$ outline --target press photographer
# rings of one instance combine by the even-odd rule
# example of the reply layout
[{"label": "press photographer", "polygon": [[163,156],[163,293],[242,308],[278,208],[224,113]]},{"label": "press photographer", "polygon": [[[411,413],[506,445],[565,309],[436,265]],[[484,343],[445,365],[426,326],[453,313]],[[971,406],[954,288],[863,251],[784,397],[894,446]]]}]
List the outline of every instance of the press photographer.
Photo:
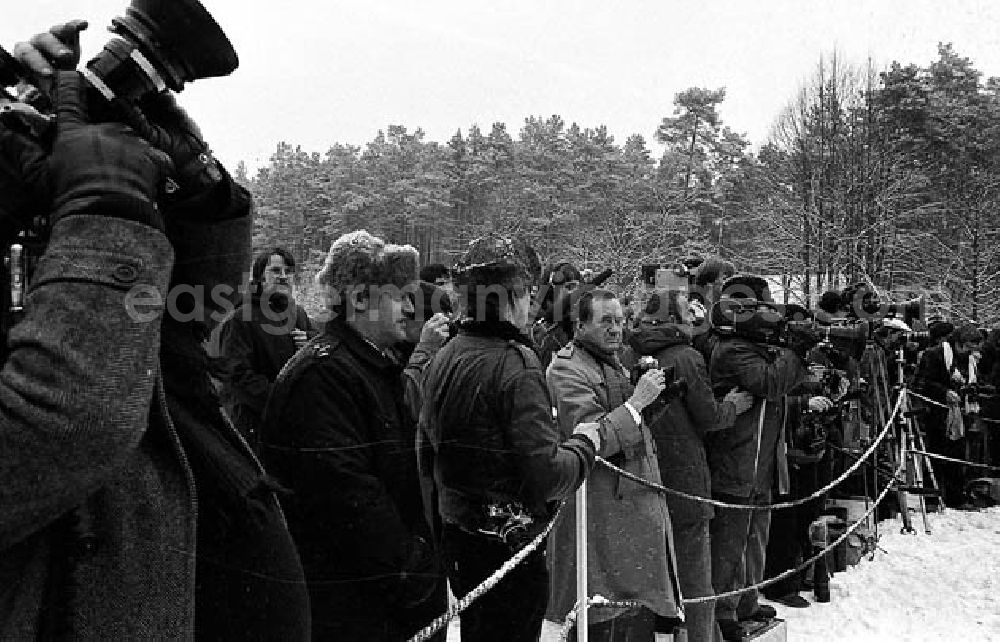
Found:
[{"label": "press photographer", "polygon": [[[789,466],[789,495],[791,499],[800,499],[813,493],[832,479],[833,448],[842,445],[842,413],[848,409],[842,401],[847,389],[846,373],[821,365],[811,365],[808,378],[786,397],[785,411],[787,454]],[[823,495],[810,502],[778,511],[773,515],[765,565],[765,577],[773,577],[797,566],[814,553],[814,546],[809,535],[809,526],[823,511],[827,495]],[[768,586],[763,591],[768,598],[794,608],[809,607],[809,602],[798,594],[806,587],[812,588],[817,602],[830,602],[829,576],[825,557],[821,557],[811,568]],[[810,355],[824,361],[826,356],[814,350]]]},{"label": "press photographer", "polygon": [[[966,459],[966,424],[970,417],[969,386],[979,382],[978,364],[983,337],[976,326],[966,324],[957,327],[948,339],[937,346],[928,349],[924,352],[917,370],[914,386],[918,392],[945,406],[928,405],[923,424],[927,439],[927,447],[930,452],[959,459]],[[963,495],[965,468],[952,463],[945,463],[935,468],[945,504],[951,507],[959,507],[965,503]]]},{"label": "press photographer", "polygon": [[[206,295],[217,285],[235,288],[249,259],[250,197],[219,168],[214,182],[192,184],[183,199],[159,200],[166,178],[180,179],[186,150],[205,143],[172,101],[145,115],[147,125],[160,133],[157,152],[121,124],[90,124],[88,85],[76,71],[49,72],[54,121],[44,145],[4,118],[0,127],[0,211],[21,230],[44,216],[47,242],[28,287],[23,320],[11,329],[0,394],[3,398],[5,445],[0,456],[0,546],[3,558],[0,636],[6,639],[116,639],[258,637],[302,640],[309,637],[308,609],[301,566],[265,476],[220,409],[209,378],[207,358],[200,346],[215,310]],[[43,73],[57,55],[71,66],[79,56],[76,34],[86,24],[77,20],[16,47],[27,74]],[[184,299],[184,314],[163,314],[168,286],[206,294]],[[160,294],[142,298],[144,320],[137,319],[132,294],[138,290]]]},{"label": "press photographer", "polygon": [[[784,397],[806,378],[805,355],[820,339],[811,329],[789,325],[772,301],[766,281],[759,276],[737,275],[725,281],[722,299],[713,307],[713,322],[720,335],[720,342],[713,352],[709,368],[710,377],[715,389],[739,388],[754,394],[754,404],[750,411],[737,417],[732,428],[711,434],[706,441],[713,497],[729,503],[752,505],[771,503],[773,493],[786,494],[789,489],[784,433]],[[749,510],[718,508],[711,524],[712,576],[715,593],[727,592],[762,581],[770,521],[769,509]],[[726,640],[739,640],[743,633],[738,619],[766,619],[775,616],[774,609],[757,604],[757,590],[752,590],[735,597],[716,601],[716,617]],[[768,345],[780,340],[790,347]]]},{"label": "press photographer", "polygon": [[[552,416],[552,403],[540,364],[528,336],[531,286],[541,271],[537,253],[522,241],[491,234],[473,241],[456,270],[456,279],[463,294],[465,320],[459,326],[459,334],[443,346],[426,368],[419,430],[427,449],[421,450],[421,476],[431,516],[440,533],[450,587],[460,599],[497,570],[554,515],[554,500],[567,499],[585,478],[603,444],[602,428],[590,422],[575,427],[572,435],[564,438]],[[503,642],[538,639],[548,598],[549,578],[543,551],[537,550],[461,615],[463,639]]]},{"label": "press photographer", "polygon": [[[634,609],[596,609],[589,617],[589,634],[593,640],[613,640],[624,636],[636,640],[653,640],[655,618],[673,619],[678,618],[680,594],[670,519],[662,495],[620,477],[617,473],[599,466],[590,475],[587,486],[588,516],[588,591],[611,598],[628,596],[642,605]],[[578,423],[597,422],[606,436],[599,454],[617,466],[656,484],[661,480],[651,429],[642,416],[666,392],[667,377],[654,361],[654,368],[637,372],[630,383],[618,356],[623,347],[624,314],[617,296],[608,290],[595,289],[584,292],[576,307],[574,339],[556,354],[547,372],[547,381],[556,409],[563,439],[569,437]],[[566,505],[550,538],[547,555],[552,574],[548,620],[562,621],[576,604],[575,567],[576,514],[573,505]]]},{"label": "press photographer", "polygon": [[[674,394],[662,402],[663,410],[652,415],[650,427],[655,441],[660,474],[667,487],[703,497],[710,497],[710,474],[704,443],[709,434],[731,427],[737,416],[750,408],[754,400],[750,393],[730,389],[722,401],[717,403],[708,376],[706,365],[700,353],[691,345],[692,333],[687,297],[683,291],[656,289],[650,293],[640,314],[630,342],[641,363],[648,358],[655,365],[673,373],[676,383],[684,382],[684,394]],[[677,552],[678,571],[683,595],[689,598],[713,595],[709,527],[714,511],[710,505],[668,494],[666,498]],[[690,605],[686,610],[685,628],[690,642],[714,640],[717,631],[713,602]]]}]

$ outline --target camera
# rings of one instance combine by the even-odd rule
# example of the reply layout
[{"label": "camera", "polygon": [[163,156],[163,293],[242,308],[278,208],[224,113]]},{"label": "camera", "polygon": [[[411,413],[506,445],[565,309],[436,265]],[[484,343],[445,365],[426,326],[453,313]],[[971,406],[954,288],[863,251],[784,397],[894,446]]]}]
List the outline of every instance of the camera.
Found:
[{"label": "camera", "polygon": [[809,310],[798,304],[781,305],[768,301],[739,297],[723,297],[713,305],[711,316],[713,328],[722,336],[736,336],[753,342],[793,348],[802,343],[816,344],[820,339]]},{"label": "camera", "polygon": [[836,406],[832,409],[822,413],[809,410],[803,411],[797,426],[789,433],[789,452],[794,451],[796,460],[802,463],[813,463],[822,459],[826,449],[826,444],[840,417],[840,410]]},{"label": "camera", "polygon": [[891,318],[898,319],[911,326],[915,320],[924,320],[925,302],[922,296],[897,303],[883,302],[872,288],[864,284],[856,284],[845,289],[842,294],[842,304],[847,310],[849,316],[856,319],[873,320]]},{"label": "camera", "polygon": [[[677,378],[674,366],[667,366],[662,368],[665,385],[664,389],[657,398],[647,409],[656,408],[652,411],[655,415],[660,409],[673,400],[683,397],[687,392],[688,387],[686,379]],[[635,386],[643,375],[648,371],[660,368],[660,364],[655,357],[647,355],[639,358],[632,368],[630,375],[631,384]]]},{"label": "camera", "polygon": [[692,290],[694,278],[694,271],[683,260],[669,264],[643,264],[640,269],[640,276],[642,284],[648,289],[663,289],[688,292]]},{"label": "camera", "polygon": [[[237,54],[222,30],[198,0],[133,0],[124,17],[113,18],[110,29],[115,35],[81,72],[94,90],[107,102],[120,99],[133,104],[148,95],[169,90],[179,93],[186,82],[227,75],[238,67]],[[31,83],[30,76],[18,61],[5,51],[0,50],[0,83],[9,99],[27,103],[44,113],[52,108],[51,99]]]},{"label": "camera", "polygon": [[846,320],[846,321],[826,326],[816,326],[815,328],[821,339],[817,347],[825,351],[839,356],[860,359],[863,353],[871,333],[871,325],[868,321],[854,320]]}]

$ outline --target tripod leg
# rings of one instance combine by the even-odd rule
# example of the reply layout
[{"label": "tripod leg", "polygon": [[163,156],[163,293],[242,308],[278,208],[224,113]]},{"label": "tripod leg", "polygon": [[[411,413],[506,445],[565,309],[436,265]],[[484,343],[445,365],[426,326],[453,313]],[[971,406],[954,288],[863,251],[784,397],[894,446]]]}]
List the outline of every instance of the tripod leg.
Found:
[{"label": "tripod leg", "polygon": [[[904,490],[898,489],[897,494],[903,526],[900,533],[915,533],[909,512],[908,495]],[[905,483],[912,486],[913,480],[913,463],[912,454],[907,459],[908,449],[908,438],[904,431],[900,436],[900,461],[905,462]]]},{"label": "tripod leg", "polygon": [[[921,455],[920,458],[924,465],[927,469],[931,483],[931,488],[940,492],[940,488],[937,482],[936,477],[932,463],[930,459]],[[926,449],[922,435],[917,427],[913,424],[912,431],[918,448],[926,453]],[[944,512],[944,502],[939,498],[939,505],[941,512]],[[911,418],[909,421],[913,421]]]}]

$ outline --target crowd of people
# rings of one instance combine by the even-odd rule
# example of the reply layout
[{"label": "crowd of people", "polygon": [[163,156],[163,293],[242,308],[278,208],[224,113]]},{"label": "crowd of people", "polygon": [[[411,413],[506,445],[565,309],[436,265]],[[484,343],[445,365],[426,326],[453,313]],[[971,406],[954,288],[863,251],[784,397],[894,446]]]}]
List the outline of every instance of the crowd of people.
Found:
[{"label": "crowd of people", "polygon": [[[41,206],[51,219],[51,237],[30,283],[24,319],[12,328],[0,383],[0,551],[0,637],[7,639],[255,639],[404,640],[447,610],[449,594],[465,597],[554,522],[549,538],[460,615],[463,640],[538,640],[544,618],[564,622],[576,605],[576,517],[571,496],[587,479],[588,586],[615,604],[590,610],[588,635],[597,640],[648,640],[683,626],[690,641],[739,640],[776,611],[760,601],[756,584],[799,565],[821,547],[808,528],[824,511],[824,497],[774,514],[768,506],[779,498],[805,497],[831,480],[850,441],[842,422],[858,393],[858,356],[827,349],[816,329],[791,333],[777,344],[751,332],[724,332],[723,300],[771,310],[768,282],[714,256],[695,265],[689,288],[650,283],[625,296],[569,262],[544,261],[524,240],[490,233],[474,241],[455,265],[420,265],[418,252],[357,229],[334,240],[315,282],[325,294],[325,309],[313,319],[295,301],[296,257],[277,247],[250,258],[251,197],[214,160],[180,186],[183,198],[162,201],[163,180],[208,150],[197,128],[171,97],[157,96],[141,107],[172,144],[156,149],[119,124],[89,122],[86,84],[74,68],[79,22],[56,27],[17,48],[23,63],[51,80],[56,99],[56,130],[50,151],[8,124],[0,125],[4,215],[18,218]],[[937,340],[916,359],[915,389],[937,402],[922,422],[931,452],[996,461],[996,443],[973,440],[995,409],[979,390],[1000,378],[997,336],[940,321],[928,331]],[[811,569],[764,588],[764,595],[794,608],[810,606],[800,593],[808,585],[819,602],[831,600],[824,558]],[[830,326],[851,315],[858,289],[824,294],[814,317]],[[964,504],[964,469],[941,466],[944,503]],[[914,329],[893,318],[882,327],[886,349]],[[218,352],[210,355],[203,343],[217,322],[222,324]],[[242,299],[235,288],[251,263],[251,288]],[[690,496],[657,492],[655,484]]]}]

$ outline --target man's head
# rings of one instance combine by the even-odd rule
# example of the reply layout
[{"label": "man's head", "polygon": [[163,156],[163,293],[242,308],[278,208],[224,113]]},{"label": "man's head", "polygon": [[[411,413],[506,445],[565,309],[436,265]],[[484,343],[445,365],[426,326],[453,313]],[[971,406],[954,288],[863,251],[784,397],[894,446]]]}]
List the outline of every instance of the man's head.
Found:
[{"label": "man's head", "polygon": [[414,344],[418,343],[424,324],[436,313],[442,313],[450,317],[453,313],[453,305],[448,293],[441,287],[429,282],[421,280],[418,284],[418,288],[413,292],[406,293],[411,297],[414,311],[407,317],[406,327],[407,341]]},{"label": "man's head", "polygon": [[726,279],[723,283],[721,291],[721,296],[734,298],[750,298],[760,301],[773,302],[767,281],[763,278],[759,276],[746,274],[739,274]]},{"label": "man's head", "polygon": [[296,265],[295,260],[291,253],[279,246],[259,253],[253,263],[251,275],[255,290],[258,294],[269,293],[281,293],[291,297],[294,293],[294,281]]},{"label": "man's head", "polygon": [[955,353],[958,355],[964,356],[981,349],[983,339],[982,334],[977,326],[970,324],[963,324],[954,330],[951,336],[950,341]]},{"label": "man's head", "polygon": [[418,253],[412,246],[388,244],[364,230],[344,234],[332,243],[323,268],[316,278],[317,283],[326,289],[331,313],[344,321],[381,348],[386,348],[406,338],[406,325],[414,310],[412,293],[416,291]]},{"label": "man's head", "polygon": [[461,291],[464,308],[464,316],[474,321],[491,323],[508,322],[523,331],[527,328],[531,303],[530,291],[540,272],[540,261],[536,252],[523,241],[491,233],[473,241],[462,259],[455,267],[456,281]]},{"label": "man's head", "polygon": [[845,310],[842,299],[841,293],[835,290],[827,291],[822,294],[818,303],[818,308],[827,314],[836,316],[842,314]]},{"label": "man's head", "polygon": [[938,345],[946,339],[955,331],[955,325],[948,321],[941,316],[936,315],[930,317],[927,323],[928,333],[933,345]]},{"label": "man's head", "polygon": [[578,287],[583,280],[583,276],[579,270],[569,262],[559,262],[552,268],[547,276],[547,283],[552,286],[555,294],[558,295],[561,291],[566,290],[571,291]]},{"label": "man's head", "polygon": [[433,284],[444,289],[450,298],[454,293],[454,286],[451,271],[448,267],[441,263],[433,263],[427,265],[420,269],[420,280],[427,283]]},{"label": "man's head", "polygon": [[606,351],[617,351],[623,347],[623,330],[625,323],[625,317],[622,306],[615,293],[604,289],[594,289],[585,292],[579,300],[577,310],[577,328],[575,334],[576,338],[586,340]]},{"label": "man's head", "polygon": [[735,271],[734,265],[729,261],[717,256],[710,256],[696,267],[695,285],[708,300],[704,302],[708,308],[719,299],[725,281],[734,275]]}]

